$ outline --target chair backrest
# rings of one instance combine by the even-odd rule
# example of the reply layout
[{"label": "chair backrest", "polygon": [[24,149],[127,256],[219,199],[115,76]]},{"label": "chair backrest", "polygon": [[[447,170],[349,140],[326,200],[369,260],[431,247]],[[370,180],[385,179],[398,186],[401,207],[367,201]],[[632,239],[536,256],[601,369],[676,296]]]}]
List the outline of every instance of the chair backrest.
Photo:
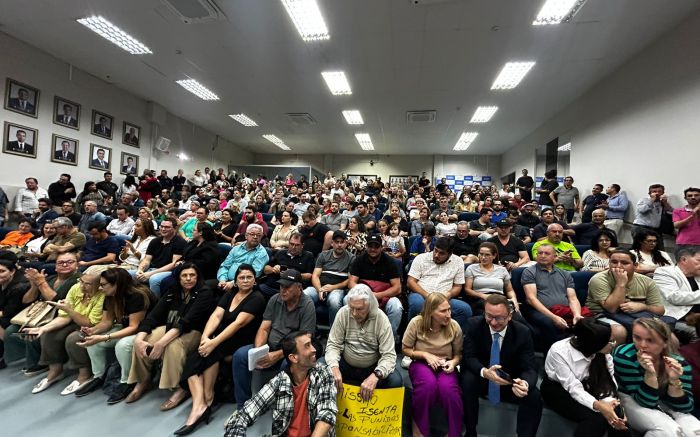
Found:
[{"label": "chair backrest", "polygon": [[577,245],[579,244],[575,245],[576,250],[580,256],[582,256],[584,252],[585,252],[590,249],[590,245]]},{"label": "chair backrest", "polygon": [[470,212],[463,212],[458,215],[458,220],[461,221],[466,221],[468,222],[479,219],[479,215],[478,213]]},{"label": "chair backrest", "polygon": [[526,301],[525,295],[523,287],[521,283],[521,277],[523,272],[526,268],[520,267],[511,271],[511,283],[519,303],[525,303]]},{"label": "chair backrest", "polygon": [[274,216],[274,214],[264,213],[262,213],[263,220],[269,224]]},{"label": "chair backrest", "polygon": [[232,250],[232,246],[230,244],[222,243],[218,243],[219,255],[220,259],[220,263],[224,263],[223,262],[226,258],[231,250]]},{"label": "chair backrest", "polygon": [[588,294],[588,285],[590,280],[597,272],[585,271],[578,271],[576,272],[572,272],[571,274],[574,281],[576,294],[581,306],[584,306],[586,302]]}]

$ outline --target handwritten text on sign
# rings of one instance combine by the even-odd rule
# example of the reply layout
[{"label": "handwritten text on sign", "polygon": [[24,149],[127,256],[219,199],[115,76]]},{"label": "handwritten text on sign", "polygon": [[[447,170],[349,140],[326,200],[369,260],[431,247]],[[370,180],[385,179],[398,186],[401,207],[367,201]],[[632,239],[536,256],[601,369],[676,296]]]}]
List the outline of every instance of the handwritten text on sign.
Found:
[{"label": "handwritten text on sign", "polygon": [[362,400],[359,394],[360,390],[358,386],[343,384],[343,391],[338,394],[338,414],[336,424],[336,433],[338,437],[365,436],[400,436],[402,428],[402,413],[404,393],[404,388],[380,389],[375,389],[372,398],[366,402]]}]

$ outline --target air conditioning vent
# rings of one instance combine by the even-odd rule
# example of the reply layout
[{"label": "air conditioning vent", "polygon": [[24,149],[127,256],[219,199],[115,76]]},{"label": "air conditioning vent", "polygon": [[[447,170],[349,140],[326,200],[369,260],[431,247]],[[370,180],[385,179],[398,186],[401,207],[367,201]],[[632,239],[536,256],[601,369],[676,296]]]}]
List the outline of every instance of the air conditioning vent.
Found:
[{"label": "air conditioning vent", "polygon": [[408,124],[417,123],[435,123],[437,115],[437,110],[423,110],[421,111],[408,111],[406,114],[406,120]]},{"label": "air conditioning vent", "polygon": [[184,24],[197,24],[211,21],[227,19],[223,12],[213,0],[161,0]]},{"label": "air conditioning vent", "polygon": [[286,116],[289,121],[296,126],[309,126],[317,124],[316,120],[308,113],[287,113]]},{"label": "air conditioning vent", "polygon": [[164,137],[159,137],[154,146],[155,149],[163,153],[169,153],[169,149],[171,142],[171,140]]}]

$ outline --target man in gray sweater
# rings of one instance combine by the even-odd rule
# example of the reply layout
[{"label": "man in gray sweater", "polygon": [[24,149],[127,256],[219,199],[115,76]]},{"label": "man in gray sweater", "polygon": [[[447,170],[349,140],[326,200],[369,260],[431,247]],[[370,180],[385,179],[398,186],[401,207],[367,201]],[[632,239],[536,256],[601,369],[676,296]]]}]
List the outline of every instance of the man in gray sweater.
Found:
[{"label": "man in gray sweater", "polygon": [[331,370],[338,390],[342,390],[343,382],[360,386],[360,395],[364,401],[371,399],[375,388],[394,388],[403,386],[402,376],[396,370],[396,355],[391,325],[385,313],[379,309],[376,297],[367,285],[358,284],[349,291],[346,305],[339,310],[331,329],[326,348],[325,361]]}]

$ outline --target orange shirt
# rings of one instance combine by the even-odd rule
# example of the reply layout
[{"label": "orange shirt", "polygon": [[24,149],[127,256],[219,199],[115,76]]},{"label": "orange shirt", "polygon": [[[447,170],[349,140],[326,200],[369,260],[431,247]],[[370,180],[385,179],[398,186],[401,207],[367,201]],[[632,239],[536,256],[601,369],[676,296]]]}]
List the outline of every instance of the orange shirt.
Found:
[{"label": "orange shirt", "polygon": [[1,242],[0,240],[0,245],[13,246],[24,246],[30,239],[35,236],[30,232],[23,234],[18,231],[10,231],[5,237]]},{"label": "orange shirt", "polygon": [[287,430],[287,436],[292,437],[308,437],[311,435],[310,420],[307,401],[308,397],[308,387],[309,379],[308,376],[302,383],[297,386],[293,386],[294,408],[294,415]]}]

